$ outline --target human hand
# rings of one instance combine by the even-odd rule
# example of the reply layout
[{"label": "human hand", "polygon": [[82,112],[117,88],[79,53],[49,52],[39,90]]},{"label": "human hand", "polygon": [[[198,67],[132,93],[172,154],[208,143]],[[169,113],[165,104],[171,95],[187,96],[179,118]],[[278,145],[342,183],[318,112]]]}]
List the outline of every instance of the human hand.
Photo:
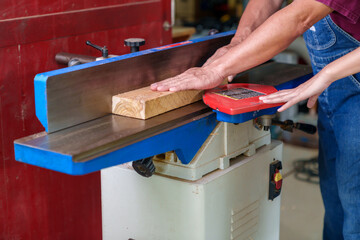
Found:
[{"label": "human hand", "polygon": [[213,88],[217,86],[222,82],[225,77],[221,75],[221,71],[216,69],[212,67],[195,67],[197,68],[192,68],[177,76],[153,84],[149,87],[155,91],[171,91],[173,92],[190,89],[208,89]]},{"label": "human hand", "polygon": [[203,66],[207,66],[212,63],[217,59],[221,57],[227,53],[233,46],[232,44],[228,44],[228,45],[222,47],[218,49],[217,50],[203,65]]},{"label": "human hand", "polygon": [[[227,45],[218,49],[204,64],[203,66],[205,67],[209,65],[215,61],[217,59],[221,57],[227,53],[231,48],[235,46],[241,42],[241,40],[237,38],[233,38],[231,42]],[[233,77],[232,75],[227,77],[228,81],[230,82],[233,80],[234,76]]]},{"label": "human hand", "polygon": [[284,90],[271,94],[267,96],[263,96],[258,99],[262,100],[265,103],[278,103],[287,102],[283,106],[278,109],[279,113],[287,109],[297,103],[303,100],[308,99],[307,106],[309,108],[313,107],[315,104],[319,95],[333,82],[329,77],[327,77],[320,72],[316,75],[304,83],[293,89]]},{"label": "human hand", "polygon": [[[241,41],[239,37],[234,37],[231,42],[231,43],[219,49],[206,61],[202,67],[198,67],[192,68],[177,76],[153,84],[149,87],[155,91],[178,91],[190,89],[208,89],[213,88],[217,86],[222,83],[225,77],[222,73],[223,71],[219,68],[219,64],[214,63],[218,59],[224,55],[233,47],[240,43]],[[228,81],[232,82],[233,76],[228,76]]]}]

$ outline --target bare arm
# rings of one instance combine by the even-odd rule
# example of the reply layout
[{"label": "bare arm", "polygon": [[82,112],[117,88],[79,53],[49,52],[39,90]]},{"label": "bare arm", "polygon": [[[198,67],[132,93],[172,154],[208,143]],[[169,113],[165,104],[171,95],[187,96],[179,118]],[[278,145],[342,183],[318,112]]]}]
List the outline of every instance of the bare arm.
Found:
[{"label": "bare arm", "polygon": [[297,0],[288,6],[274,14],[239,45],[233,48],[225,55],[217,61],[214,61],[214,67],[215,67],[225,74],[235,74],[251,68],[268,60],[280,52],[286,49],[296,38],[302,34],[314,24],[333,11],[332,9],[321,3],[314,0]]},{"label": "bare arm", "polygon": [[255,29],[263,23],[273,14],[280,9],[281,3],[282,5],[283,0],[250,0],[241,18],[235,35],[231,42],[240,42],[247,38]]},{"label": "bare arm", "polygon": [[259,98],[266,103],[272,103],[287,102],[278,111],[283,111],[295,104],[305,99],[309,99],[307,105],[310,109],[314,105],[318,97],[329,85],[335,81],[354,74],[360,72],[360,48],[357,49],[346,55],[329,64],[322,70],[312,78],[306,82],[297,87],[293,89],[280,91],[274,94],[264,97]]},{"label": "bare arm", "polygon": [[152,90],[165,91],[176,91],[188,89],[206,89],[215,87],[221,83],[226,76],[234,75],[240,72],[247,70],[270,59],[278,53],[285,49],[295,38],[299,36],[315,23],[330,13],[332,9],[323,4],[313,0],[297,0],[288,6],[280,10],[274,14],[246,38],[243,42],[232,48],[225,54],[208,65],[201,68],[194,68],[190,69],[184,73],[177,76],[152,85]]},{"label": "bare arm", "polygon": [[240,43],[250,35],[253,31],[270,17],[274,13],[279,9],[283,1],[284,0],[250,0],[241,18],[236,32],[234,36],[229,44],[217,50],[213,56],[208,59],[204,66],[208,65],[218,58],[222,56],[227,53],[230,49]]},{"label": "bare arm", "polygon": [[340,79],[360,72],[360,48],[358,48],[353,51],[349,53],[341,58],[327,65],[321,72],[328,78],[330,82],[333,82]]}]

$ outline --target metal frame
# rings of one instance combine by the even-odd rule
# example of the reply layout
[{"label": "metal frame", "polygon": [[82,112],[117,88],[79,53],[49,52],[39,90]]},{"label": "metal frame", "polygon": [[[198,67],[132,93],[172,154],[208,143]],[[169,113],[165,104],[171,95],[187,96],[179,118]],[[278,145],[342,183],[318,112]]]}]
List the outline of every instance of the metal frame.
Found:
[{"label": "metal frame", "polygon": [[[15,141],[15,157],[18,161],[61,172],[74,175],[86,174],[116,165],[148,157],[165,152],[174,150],[183,164],[188,164],[196,154],[217,124],[216,115],[210,108],[199,102],[180,108],[147,120],[141,120],[111,115],[111,98],[113,94],[150,84],[152,82],[175,75],[190,67],[201,65],[217,48],[229,42],[234,32],[225,33],[148,50],[40,74],[35,77],[35,90],[36,114],[49,133],[44,132],[23,138]],[[295,87],[312,76],[310,67],[273,63],[269,63],[243,73],[236,77],[233,82],[241,82],[258,83],[275,86],[279,89]],[[236,123],[254,118],[255,113],[250,113],[241,117],[241,121],[236,120]],[[274,113],[277,109],[269,109],[256,115]],[[114,85],[121,85],[121,89],[115,88]],[[126,81],[122,85],[118,82],[122,80]],[[120,70],[126,71],[122,75]]]},{"label": "metal frame", "polygon": [[16,160],[22,162],[57,171],[73,175],[81,175],[89,173],[113,166],[137,160],[174,150],[177,155],[183,164],[188,164],[192,159],[215,127],[217,123],[215,114],[211,114],[207,116],[174,129],[159,134],[119,149],[85,162],[75,162],[73,156],[37,148],[26,145],[15,143],[15,156]]},{"label": "metal frame", "polygon": [[229,43],[235,31],[228,32],[151,49],[107,59],[43,73],[37,74],[34,81],[35,91],[35,95],[36,115],[44,127],[46,132],[50,133],[88,121],[111,113],[111,96],[124,92],[147,86],[154,82],[174,76],[182,72],[191,67],[200,66],[220,47]]}]

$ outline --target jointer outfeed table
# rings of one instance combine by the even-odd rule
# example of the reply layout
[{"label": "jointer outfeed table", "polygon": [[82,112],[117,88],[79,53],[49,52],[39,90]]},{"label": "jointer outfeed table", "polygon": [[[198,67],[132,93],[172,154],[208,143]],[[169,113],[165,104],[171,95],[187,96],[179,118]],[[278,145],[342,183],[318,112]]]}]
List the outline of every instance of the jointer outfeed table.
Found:
[{"label": "jointer outfeed table", "polygon": [[[256,186],[269,181],[269,165],[276,159],[281,160],[281,142],[271,141],[269,132],[255,129],[251,120],[265,114],[274,114],[276,109],[251,112],[237,119],[236,125],[230,122],[223,122],[221,113],[212,110],[202,102],[197,102],[145,120],[134,119],[111,114],[112,109],[112,96],[121,93],[148,86],[152,83],[177,75],[192,67],[200,66],[219,48],[229,43],[235,31],[232,31],[202,38],[57,70],[36,75],[34,83],[36,114],[46,131],[14,141],[15,160],[44,168],[72,175],[81,175],[102,170],[103,233],[105,239],[196,239],[242,239],[241,236],[257,236],[261,239],[270,232],[269,226],[278,227],[278,222],[273,214],[279,215],[280,200],[268,201],[268,184],[260,188]],[[234,83],[251,83],[275,86],[278,90],[295,87],[313,76],[309,66],[283,64],[270,62],[236,76]],[[149,179],[141,177],[132,170],[118,165],[152,157],[156,167],[156,174]],[[212,202],[215,198],[222,201],[225,193],[208,198],[210,189],[213,194],[225,187],[229,187],[229,194],[242,197],[227,198],[224,204]],[[213,218],[220,222],[225,220],[224,232],[208,222],[208,218]],[[184,208],[189,206],[189,215],[174,208],[173,201],[179,201]],[[248,209],[255,216],[252,221],[241,218],[244,209]],[[142,217],[149,228],[143,228],[140,232],[135,229]],[[249,228],[241,229],[242,223],[236,221],[255,222]],[[252,189],[251,184],[240,186],[251,179],[257,190]],[[157,228],[161,225],[170,232],[164,233]],[[275,230],[274,236],[265,239],[277,239],[279,232]],[[151,202],[152,209],[144,207]],[[269,225],[263,225],[269,221],[274,221]],[[156,213],[156,220],[152,219]],[[230,159],[236,160],[230,163]]]}]

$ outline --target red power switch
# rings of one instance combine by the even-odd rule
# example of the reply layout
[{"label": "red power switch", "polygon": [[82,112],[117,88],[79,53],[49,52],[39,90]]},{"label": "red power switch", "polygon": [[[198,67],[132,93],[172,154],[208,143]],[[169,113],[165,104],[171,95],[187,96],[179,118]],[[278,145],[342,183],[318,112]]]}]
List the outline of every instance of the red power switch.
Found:
[{"label": "red power switch", "polygon": [[274,174],[273,179],[275,183],[275,188],[278,190],[280,190],[282,185],[282,176],[279,170],[280,169],[276,169],[276,173]]},{"label": "red power switch", "polygon": [[281,192],[282,183],[283,179],[281,174],[280,171],[282,168],[282,166],[281,161],[277,160],[275,160],[270,164],[269,181],[269,199],[272,200],[279,196]]}]

